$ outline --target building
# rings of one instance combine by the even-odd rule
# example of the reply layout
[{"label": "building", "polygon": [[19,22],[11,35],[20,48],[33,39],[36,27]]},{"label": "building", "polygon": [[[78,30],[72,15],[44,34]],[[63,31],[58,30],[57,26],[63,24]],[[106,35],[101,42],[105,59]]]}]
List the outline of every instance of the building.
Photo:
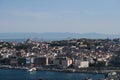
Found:
[{"label": "building", "polygon": [[60,68],[65,68],[69,67],[72,63],[72,59],[71,59],[67,57],[59,57],[53,60],[53,64]]},{"label": "building", "polygon": [[25,62],[28,67],[31,63],[31,61],[30,57],[26,57],[26,62]]},{"label": "building", "polygon": [[48,57],[38,57],[34,59],[34,64],[37,66],[41,66],[48,65]]},{"label": "building", "polygon": [[26,58],[19,58],[17,60],[18,62],[18,66],[26,66]]},{"label": "building", "polygon": [[11,57],[10,59],[10,63],[12,66],[16,66],[18,62],[17,63],[17,58],[15,57]]},{"label": "building", "polygon": [[87,61],[75,60],[74,65],[75,67],[80,68],[85,68],[89,67],[89,61]]}]

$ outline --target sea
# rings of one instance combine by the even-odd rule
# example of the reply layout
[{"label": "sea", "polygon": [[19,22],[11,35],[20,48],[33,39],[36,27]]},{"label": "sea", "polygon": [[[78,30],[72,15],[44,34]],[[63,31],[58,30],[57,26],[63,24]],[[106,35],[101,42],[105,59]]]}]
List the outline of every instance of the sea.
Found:
[{"label": "sea", "polygon": [[40,80],[38,79],[47,80],[85,80],[87,78],[92,78],[94,80],[99,80],[103,78],[104,78],[104,74],[97,74],[83,73],[72,73],[68,72],[70,73],[66,72],[61,72],[47,71],[36,71],[30,72],[26,70],[22,70],[10,69],[0,69],[0,80]]},{"label": "sea", "polygon": [[23,42],[27,40],[28,39],[1,39],[2,41],[9,42]]},{"label": "sea", "polygon": [[[28,39],[0,39],[1,41],[8,42],[15,42],[19,43],[20,42],[24,42]],[[40,39],[35,38],[32,40],[37,41],[44,41]],[[45,41],[48,42],[53,40],[51,40],[47,39],[43,40]]]}]

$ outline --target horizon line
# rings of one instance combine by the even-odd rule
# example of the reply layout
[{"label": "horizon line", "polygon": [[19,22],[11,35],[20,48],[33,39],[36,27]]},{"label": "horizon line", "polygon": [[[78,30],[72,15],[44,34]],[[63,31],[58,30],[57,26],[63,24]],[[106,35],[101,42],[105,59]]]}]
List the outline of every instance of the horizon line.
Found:
[{"label": "horizon line", "polygon": [[103,33],[91,32],[86,32],[82,33],[78,32],[0,32],[0,34],[14,34],[12,33],[24,34],[24,33],[27,34],[37,34],[50,33],[63,33],[61,34],[66,33],[79,34],[95,34],[108,35],[120,35],[120,33]]}]

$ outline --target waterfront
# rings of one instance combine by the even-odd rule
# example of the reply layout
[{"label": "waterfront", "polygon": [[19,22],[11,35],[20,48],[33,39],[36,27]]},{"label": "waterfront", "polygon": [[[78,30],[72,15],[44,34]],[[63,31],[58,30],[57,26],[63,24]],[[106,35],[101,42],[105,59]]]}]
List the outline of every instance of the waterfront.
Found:
[{"label": "waterfront", "polygon": [[104,78],[104,74],[92,74],[88,73],[90,74],[86,73],[71,73],[61,72],[47,71],[41,71],[29,72],[26,70],[21,70],[7,69],[0,69],[0,80],[39,80],[37,79],[41,78],[45,80],[82,80],[89,77],[93,78],[93,80],[98,80],[102,78]]}]

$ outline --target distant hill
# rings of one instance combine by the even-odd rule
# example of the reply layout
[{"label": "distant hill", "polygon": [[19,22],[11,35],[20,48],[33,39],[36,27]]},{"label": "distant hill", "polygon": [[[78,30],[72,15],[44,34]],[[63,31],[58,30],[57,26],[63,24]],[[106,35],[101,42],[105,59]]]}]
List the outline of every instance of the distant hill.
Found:
[{"label": "distant hill", "polygon": [[111,39],[116,38],[120,38],[120,35],[111,35],[107,34],[109,35],[104,34],[94,33],[87,33],[83,34],[75,33],[66,33],[68,32],[64,33],[50,32],[46,33],[0,33],[0,39],[24,39],[31,38],[45,40],[61,40],[66,39],[79,38],[83,38],[98,39],[103,39],[110,38]]}]

